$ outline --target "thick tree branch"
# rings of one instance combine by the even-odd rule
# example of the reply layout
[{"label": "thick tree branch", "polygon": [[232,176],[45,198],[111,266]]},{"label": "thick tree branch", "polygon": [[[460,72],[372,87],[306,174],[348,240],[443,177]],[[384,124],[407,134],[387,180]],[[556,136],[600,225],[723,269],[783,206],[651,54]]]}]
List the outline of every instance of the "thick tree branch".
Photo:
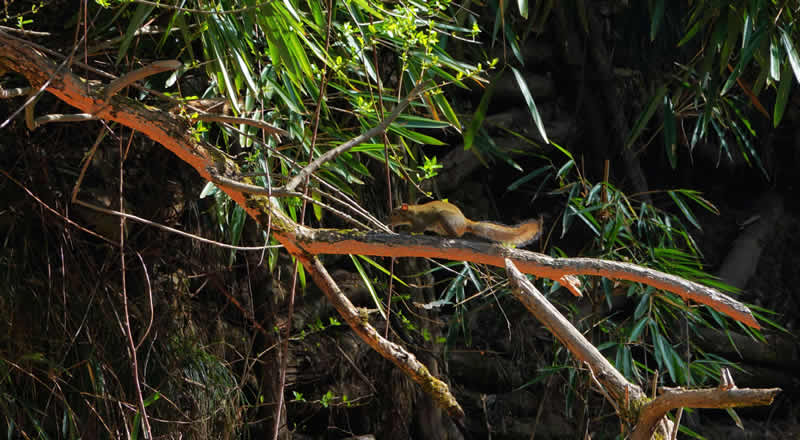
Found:
[{"label": "thick tree branch", "polygon": [[775,397],[781,390],[780,388],[760,389],[731,389],[711,388],[694,390],[674,389],[664,389],[665,392],[642,407],[638,423],[632,434],[631,440],[647,440],[651,438],[655,424],[665,416],[670,409],[688,407],[695,408],[727,408],[751,406],[761,406],[770,405]]},{"label": "thick tree branch", "polygon": [[392,362],[408,376],[422,387],[425,392],[432,396],[440,407],[446,410],[456,423],[463,423],[464,417],[464,412],[454,397],[449,393],[448,386],[443,382],[430,374],[426,367],[402,347],[382,337],[373,326],[369,324],[367,316],[361,314],[340,289],[316,256],[305,253],[295,254],[310,273],[316,284],[323,292],[334,307],[356,333],[376,351],[384,357]]},{"label": "thick tree branch", "polygon": [[497,244],[427,236],[415,236],[369,232],[365,233],[330,230],[316,230],[302,228],[297,232],[302,235],[304,249],[313,254],[356,254],[397,257],[424,257],[466,261],[503,267],[505,258],[511,258],[522,272],[558,281],[567,275],[593,275],[642,283],[674,293],[684,298],[707,306],[755,329],[759,329],[760,325],[747,307],[734,299],[710,287],[652,269],[628,263],[588,258],[555,258],[539,253],[507,248]]},{"label": "thick tree branch", "polygon": [[[515,266],[511,259],[506,258],[504,262],[512,287],[513,294],[570,352],[577,359],[589,366],[592,375],[621,418],[629,425],[635,427],[631,436],[632,440],[649,440],[660,423],[664,422],[662,436],[666,432],[672,432],[672,424],[664,418],[669,410],[683,407],[706,408],[725,408],[771,404],[779,388],[758,390],[748,389],[737,389],[731,380],[724,380],[718,388],[698,390],[666,389],[664,393],[655,399],[649,400],[640,387],[630,382],[549,302]],[[724,370],[723,377],[729,374]]]},{"label": "thick tree branch", "polygon": [[524,305],[578,360],[586,363],[591,369],[594,375],[614,400],[612,403],[619,408],[620,402],[624,408],[626,399],[638,401],[646,397],[639,386],[628,381],[600,352],[597,348],[593,345],[554,307],[519,270],[509,258],[504,259],[505,268],[510,280],[514,297]]}]

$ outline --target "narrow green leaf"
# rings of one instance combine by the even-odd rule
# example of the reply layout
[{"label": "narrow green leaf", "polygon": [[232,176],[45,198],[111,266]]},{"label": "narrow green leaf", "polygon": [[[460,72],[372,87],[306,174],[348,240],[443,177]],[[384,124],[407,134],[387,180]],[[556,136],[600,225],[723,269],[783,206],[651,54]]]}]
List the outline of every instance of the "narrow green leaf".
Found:
[{"label": "narrow green leaf", "polygon": [[544,125],[537,108],[534,100],[530,92],[524,79],[520,73],[515,67],[511,67],[517,81],[519,87],[525,99],[538,130],[545,143],[549,143],[549,142]]},{"label": "narrow green leaf", "polygon": [[678,383],[684,383],[688,372],[685,371],[684,364],[678,353],[674,350],[673,346],[666,341],[667,355],[667,364],[670,376],[673,382]]},{"label": "narrow green leaf", "polygon": [[780,81],[781,77],[781,53],[779,45],[774,40],[770,42],[770,66],[769,73],[772,80],[776,82]]},{"label": "narrow green leaf", "polygon": [[592,231],[596,236],[601,236],[599,229],[599,223],[591,212],[596,210],[596,208],[586,209],[582,209],[578,210],[574,207],[570,205],[570,209],[573,209],[576,216],[584,222]]},{"label": "narrow green leaf", "polygon": [[208,31],[204,35],[208,38],[216,63],[217,71],[222,77],[223,81],[219,85],[220,89],[224,89],[224,93],[227,94],[229,101],[235,105],[238,103],[237,89],[228,70],[224,55],[225,51],[218,39],[215,32]]},{"label": "narrow green leaf", "polygon": [[657,109],[662,102],[667,92],[667,88],[665,84],[662,84],[656,91],[654,95],[651,99],[645,111],[644,111],[636,122],[631,130],[627,140],[626,140],[624,148],[630,148],[638,138]]},{"label": "narrow green leaf", "polygon": [[204,187],[199,196],[200,199],[211,196],[214,196],[219,190],[214,183],[210,182],[207,182],[204,186]]},{"label": "narrow green leaf", "polygon": [[446,128],[451,126],[449,122],[444,122],[420,116],[410,115],[401,115],[396,120],[402,123],[403,127],[410,128],[437,129]]},{"label": "narrow green leaf", "polygon": [[738,415],[733,408],[726,408],[726,411],[728,414],[734,421],[737,427],[743,430],[745,429],[742,422],[741,418]]},{"label": "narrow green leaf", "polygon": [[452,302],[454,297],[458,302],[463,300],[465,296],[464,293],[464,280],[466,276],[466,268],[460,271],[456,277],[454,277],[443,294],[443,298],[445,302]]},{"label": "narrow green leaf", "polygon": [[729,8],[727,24],[727,37],[720,53],[719,72],[720,76],[726,69],[729,63],[729,60],[739,36],[741,27],[738,25],[741,21],[734,8]]},{"label": "narrow green leaf", "polygon": [[565,163],[556,173],[556,177],[559,178],[563,176],[571,169],[575,166],[575,162],[570,155],[570,160]]},{"label": "narrow green leaf", "polygon": [[389,126],[389,131],[393,132],[402,136],[414,142],[421,144],[426,144],[430,145],[441,146],[446,145],[445,143],[437,139],[427,135],[421,133],[406,129],[395,122]]},{"label": "narrow green leaf", "polygon": [[[600,192],[604,187],[603,183],[596,183],[591,189],[585,199],[585,204],[588,205],[595,203],[595,198]],[[603,200],[598,200],[597,203],[603,203]]]},{"label": "narrow green leaf", "polygon": [[[236,246],[240,243],[241,236],[245,222],[248,217],[243,208],[237,204],[234,208],[231,217],[230,234],[231,245]],[[235,259],[236,250],[232,248],[229,258],[229,266],[232,266]]]},{"label": "narrow green leaf", "polygon": [[641,296],[634,313],[634,319],[639,319],[645,316],[645,313],[649,310],[651,301],[650,303],[651,295],[649,294],[645,294]]},{"label": "narrow green leaf", "polygon": [[790,63],[787,60],[782,70],[776,98],[775,106],[773,112],[773,127],[778,127],[784,115],[789,95],[793,81],[789,76]]},{"label": "narrow green leaf", "polygon": [[485,118],[489,103],[493,94],[495,86],[500,79],[502,72],[493,78],[488,87],[485,89],[478,106],[475,111],[467,129],[464,133],[464,149],[469,150],[472,148],[476,134],[480,128]]},{"label": "narrow green leaf", "polygon": [[512,50],[512,52],[517,60],[523,67],[525,64],[525,59],[519,46],[518,41],[518,37],[516,33],[513,29],[510,22],[507,22],[505,26],[506,41]]},{"label": "narrow green leaf", "polygon": [[160,399],[160,393],[156,391],[145,399],[144,400],[143,402],[145,407],[148,407],[153,403]]},{"label": "narrow green leaf", "polygon": [[667,191],[668,195],[672,198],[683,214],[685,218],[697,228],[701,229],[699,223],[683,200],[680,198],[679,194],[674,191]]},{"label": "narrow green leaf", "polygon": [[677,168],[677,136],[676,121],[671,100],[669,96],[665,94],[663,106],[664,122],[664,141],[665,150],[671,166],[673,170]]},{"label": "narrow green leaf", "polygon": [[325,27],[326,23],[325,15],[323,13],[321,6],[321,2],[314,0],[307,0],[307,3],[312,13],[313,18],[315,23],[317,27],[321,29]]},{"label": "narrow green leaf", "polygon": [[528,0],[519,0],[517,1],[518,5],[520,14],[523,18],[528,19]]},{"label": "narrow green leaf", "polygon": [[781,39],[787,52],[792,69],[796,78],[799,83],[800,81],[800,58],[793,45],[790,37],[786,30],[781,29]]},{"label": "narrow green leaf", "polygon": [[355,255],[349,254],[349,258],[350,257],[370,295],[376,307],[379,311],[381,315],[384,319],[387,319],[382,302],[378,297],[373,284],[370,278],[359,261],[358,260]]},{"label": "narrow green leaf", "polygon": [[304,267],[302,263],[298,261],[297,264],[297,273],[299,282],[302,290],[305,290],[307,283],[305,271]]},{"label": "narrow green leaf", "polygon": [[693,38],[694,36],[700,29],[705,23],[701,20],[697,20],[689,30],[684,36],[678,43],[677,46],[679,47],[681,46]]},{"label": "narrow green leaf", "polygon": [[[176,27],[176,22],[182,14],[182,12],[176,10],[170,17],[164,32],[156,47],[156,52],[160,52],[164,45],[168,39],[172,32],[172,29]],[[182,0],[177,6],[178,8],[182,8],[186,0]]]},{"label": "narrow green leaf", "polygon": [[648,317],[642,317],[637,323],[632,330],[628,338],[628,343],[633,343],[637,342],[643,330],[647,325],[651,319]]},{"label": "narrow green leaf", "polygon": [[623,351],[623,367],[622,371],[625,377],[631,378],[633,373],[633,369],[632,356],[631,350],[629,346],[625,345]]},{"label": "narrow green leaf", "polygon": [[442,112],[453,128],[460,132],[462,131],[461,123],[457,115],[449,103],[444,94],[437,94],[432,94],[432,98],[438,109]]},{"label": "narrow green leaf", "polygon": [[[362,259],[380,271],[387,275],[390,275],[390,271],[374,260],[366,256],[362,255],[357,256]],[[397,282],[406,287],[409,285],[401,279],[396,276],[397,275],[392,275],[393,280]]]},{"label": "narrow green leaf", "polygon": [[720,91],[720,95],[724,95],[734,84],[741,74],[745,66],[749,63],[760,44],[762,39],[766,34],[766,26],[757,31],[741,52],[739,61]]},{"label": "narrow green leaf", "polygon": [[[567,150],[554,141],[551,140],[550,144],[560,151],[566,156],[574,163],[574,158],[572,154]],[[562,166],[562,170],[564,169]]]},{"label": "narrow green leaf", "polygon": [[660,27],[664,15],[666,0],[656,0],[656,5],[655,3],[654,9],[651,15],[651,23],[650,36],[651,42],[654,41]]},{"label": "narrow green leaf", "polygon": [[614,365],[618,369],[616,370],[622,371],[624,359],[624,354],[625,346],[621,344],[617,346],[615,361]]},{"label": "narrow green leaf", "polygon": [[154,9],[155,5],[140,3],[137,6],[126,30],[125,35],[120,45],[115,66],[118,65],[125,56],[136,33],[142,26],[145,21],[150,15]]},{"label": "narrow green leaf", "polygon": [[518,179],[513,182],[507,187],[507,191],[513,191],[517,189],[522,185],[544,173],[552,169],[551,165],[546,165],[535,170]]}]

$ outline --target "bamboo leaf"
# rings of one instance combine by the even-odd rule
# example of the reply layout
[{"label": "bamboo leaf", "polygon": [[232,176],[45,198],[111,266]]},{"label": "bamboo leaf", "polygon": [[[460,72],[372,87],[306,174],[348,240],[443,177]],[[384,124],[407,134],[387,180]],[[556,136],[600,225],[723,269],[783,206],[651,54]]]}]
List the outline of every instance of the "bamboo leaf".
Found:
[{"label": "bamboo leaf", "polygon": [[660,27],[664,15],[666,0],[657,0],[651,15],[651,21],[650,38],[651,42],[654,41]]},{"label": "bamboo leaf", "polygon": [[464,149],[469,150],[472,148],[476,134],[480,128],[486,116],[487,109],[496,85],[500,78],[500,76],[496,75],[485,90],[469,124],[468,128],[464,133]]},{"label": "bamboo leaf", "polygon": [[677,135],[676,122],[674,113],[672,103],[668,95],[665,94],[663,106],[664,120],[664,147],[671,166],[673,170],[677,168]]},{"label": "bamboo leaf", "polygon": [[519,0],[517,1],[518,5],[520,14],[523,18],[528,19],[528,11],[529,13],[528,6],[528,0]]},{"label": "bamboo leaf", "polygon": [[118,65],[125,56],[136,33],[142,26],[154,9],[155,5],[140,3],[137,6],[126,30],[125,35],[120,45],[115,66]]},{"label": "bamboo leaf", "polygon": [[787,61],[784,66],[781,73],[781,77],[778,88],[775,105],[773,112],[773,127],[778,127],[784,115],[793,80],[789,77],[790,63]]},{"label": "bamboo leaf", "polygon": [[349,256],[351,260],[356,268],[376,307],[383,318],[387,320],[386,314],[382,302],[378,297],[372,281],[355,255],[350,254]]},{"label": "bamboo leaf", "polygon": [[667,92],[667,88],[665,84],[662,84],[657,90],[644,111],[634,125],[630,132],[628,139],[626,140],[624,148],[630,148],[638,138],[657,109],[662,102]]},{"label": "bamboo leaf", "polygon": [[512,70],[525,100],[527,104],[536,126],[541,136],[545,143],[549,143],[549,142],[544,125],[537,108],[534,100],[530,92],[524,79],[520,73],[516,68],[512,67]]},{"label": "bamboo leaf", "polygon": [[800,58],[793,45],[790,37],[787,32],[783,29],[781,29],[781,39],[785,49],[787,52],[790,63],[796,79],[800,83]]}]

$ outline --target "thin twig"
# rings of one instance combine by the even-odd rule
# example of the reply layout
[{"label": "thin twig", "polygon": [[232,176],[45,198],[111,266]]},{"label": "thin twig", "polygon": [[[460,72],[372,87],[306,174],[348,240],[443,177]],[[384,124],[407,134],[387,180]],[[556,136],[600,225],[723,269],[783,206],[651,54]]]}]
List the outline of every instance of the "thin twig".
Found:
[{"label": "thin twig", "polygon": [[134,215],[97,206],[77,199],[74,203],[96,211],[111,215],[113,215],[132,220],[170,232],[180,235],[202,242],[229,249],[244,251],[260,251],[271,248],[280,248],[284,246],[280,245],[273,245],[250,247],[235,246],[205,238],[142,218]]},{"label": "thin twig", "polygon": [[337,156],[379,134],[383,133],[388,127],[402,112],[408,105],[421,91],[427,83],[421,82],[411,90],[408,96],[397,104],[390,115],[386,117],[383,121],[373,128],[330,150],[321,155],[301,170],[285,185],[285,189],[292,191],[303,181],[310,175],[324,164]]},{"label": "thin twig", "polygon": [[137,351],[151,330],[154,318],[154,310],[152,294],[152,288],[151,283],[147,269],[147,265],[145,263],[140,253],[136,251],[136,254],[142,266],[147,287],[149,310],[150,308],[150,317],[147,326],[136,347]]},{"label": "thin twig", "polygon": [[[141,415],[141,420],[143,427],[143,432],[145,440],[152,440],[152,433],[143,398],[139,376],[139,372],[137,356],[137,349],[133,339],[128,302],[126,278],[125,251],[125,217],[121,216],[119,221],[120,239],[119,237],[121,268],[121,282],[123,301],[125,330],[132,363],[132,371],[137,400],[138,408]],[[122,144],[120,144],[119,194],[119,206],[121,210],[124,209],[124,199],[123,195],[124,179],[124,158]],[[132,141],[133,135],[128,139]]]},{"label": "thin twig", "polygon": [[138,69],[132,71],[112,81],[105,87],[104,94],[104,100],[107,101],[121,90],[131,84],[145,78],[161,72],[179,69],[183,65],[180,61],[174,60],[163,60],[157,61]]},{"label": "thin twig", "polygon": [[0,172],[13,182],[23,189],[26,193],[40,204],[46,209],[69,224],[84,232],[85,232],[114,246],[118,246],[119,244],[107,238],[78,224],[52,208],[34,194],[20,182],[10,175],[4,170],[0,169]]}]

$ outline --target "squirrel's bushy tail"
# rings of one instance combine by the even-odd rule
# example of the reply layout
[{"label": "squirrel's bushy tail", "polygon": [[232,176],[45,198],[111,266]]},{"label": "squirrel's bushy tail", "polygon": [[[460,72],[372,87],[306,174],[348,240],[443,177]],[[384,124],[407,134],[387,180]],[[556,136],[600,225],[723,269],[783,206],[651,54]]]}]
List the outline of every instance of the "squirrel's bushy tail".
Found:
[{"label": "squirrel's bushy tail", "polygon": [[542,219],[540,219],[526,221],[515,226],[511,226],[490,222],[471,222],[468,226],[467,232],[490,240],[517,246],[523,246],[530,243],[538,238],[542,230]]}]

